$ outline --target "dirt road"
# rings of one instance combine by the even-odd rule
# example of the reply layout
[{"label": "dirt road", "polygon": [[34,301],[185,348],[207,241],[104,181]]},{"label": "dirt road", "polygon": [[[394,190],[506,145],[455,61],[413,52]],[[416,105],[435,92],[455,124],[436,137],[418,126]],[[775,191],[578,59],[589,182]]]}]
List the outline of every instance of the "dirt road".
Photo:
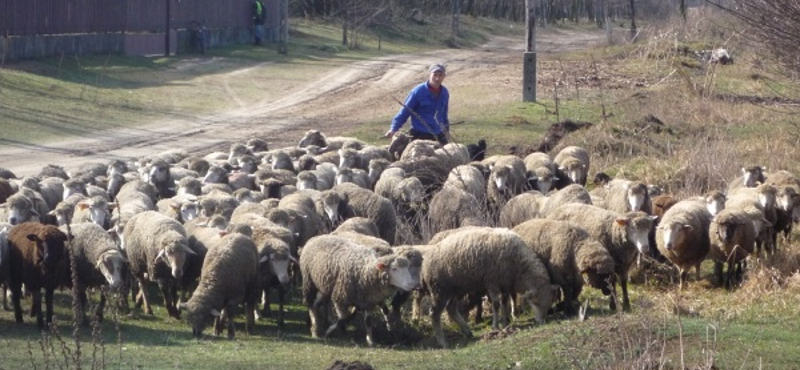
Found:
[{"label": "dirt road", "polygon": [[[171,149],[183,149],[192,154],[203,155],[216,150],[226,151],[231,143],[245,141],[253,136],[268,140],[272,148],[295,144],[307,129],[315,128],[332,135],[363,122],[391,116],[399,107],[395,99],[402,100],[409,89],[426,78],[426,67],[435,62],[448,64],[448,78],[445,83],[451,91],[451,111],[457,111],[460,104],[469,104],[456,98],[458,89],[465,86],[478,87],[486,94],[486,100],[512,101],[521,99],[521,67],[524,40],[499,37],[475,49],[449,49],[419,54],[398,55],[345,65],[334,69],[318,81],[301,85],[288,83],[270,84],[267,88],[288,91],[282,98],[270,101],[265,99],[252,104],[242,103],[231,89],[224,89],[228,99],[240,102],[237,108],[211,115],[177,117],[134,128],[98,132],[95,136],[78,139],[67,138],[62,141],[38,145],[0,147],[0,166],[10,169],[19,176],[34,175],[46,164],[57,164],[69,169],[85,162],[135,158]],[[545,54],[582,48],[601,41],[602,33],[551,30],[538,34],[537,53]],[[247,72],[240,70],[203,78],[210,84],[226,86],[229,80]],[[250,68],[268,68],[266,64]]]}]

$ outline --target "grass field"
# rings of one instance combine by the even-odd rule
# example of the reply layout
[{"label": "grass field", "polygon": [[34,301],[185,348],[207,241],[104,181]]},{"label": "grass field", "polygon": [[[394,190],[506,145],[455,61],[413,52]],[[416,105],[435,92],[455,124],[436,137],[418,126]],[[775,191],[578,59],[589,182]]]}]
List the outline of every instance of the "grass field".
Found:
[{"label": "grass field", "polygon": [[[591,305],[587,321],[551,317],[545,325],[534,325],[524,313],[509,332],[491,333],[486,323],[473,326],[476,339],[462,338],[452,325],[446,331],[454,349],[437,349],[428,321],[405,328],[398,334],[381,332],[376,348],[365,348],[364,337],[351,326],[346,334],[323,340],[310,339],[297,291],[293,291],[286,330],[278,330],[271,318],[260,319],[254,336],[246,336],[239,317],[235,342],[209,335],[196,341],[185,323],[168,318],[158,300],[152,318],[135,309],[132,316],[108,317],[93,336],[91,328],[82,328],[77,346],[70,318],[68,291],[57,293],[58,336],[38,334],[31,319],[17,326],[11,312],[0,311],[0,369],[96,368],[115,369],[324,369],[336,360],[368,362],[378,369],[712,369],[793,369],[800,368],[795,346],[800,342],[800,245],[796,242],[781,248],[776,256],[752,263],[742,287],[732,293],[713,286],[710,262],[705,263],[702,278],[679,293],[674,282],[674,273],[645,278],[635,273],[631,292],[633,311],[622,315],[607,310],[607,299],[587,288],[580,298]],[[796,82],[754,62],[762,51],[745,40],[733,40],[730,45],[738,51],[736,65],[703,68],[675,49],[674,39],[656,37],[674,31],[668,23],[642,27],[649,36],[638,42],[543,57],[538,105],[517,101],[481,102],[481,87],[455,81],[462,94],[474,95],[475,104],[463,104],[456,115],[458,138],[464,142],[486,137],[492,154],[531,149],[553,123],[569,119],[593,123],[592,127],[568,135],[558,145],[581,145],[594,154],[591,174],[599,171],[656,184],[681,197],[723,187],[744,165],[761,164],[773,169],[800,171],[800,154],[795,150],[800,136],[792,108],[799,97]],[[198,111],[210,112],[231,107],[231,102],[213,99],[215,91],[196,92],[194,86],[203,73],[165,81],[163,71],[194,62],[191,57],[147,59],[111,56],[51,59],[0,69],[0,137],[6,140],[31,140],[32,131],[46,134],[36,140],[48,140],[59,133],[52,127],[68,127],[77,134],[100,127],[139,124],[162,116]],[[226,63],[209,66],[208,74],[271,62],[283,67],[265,78],[313,79],[322,73],[321,66],[397,53],[407,53],[442,47],[434,31],[415,26],[364,33],[362,49],[348,50],[339,46],[337,25],[299,21],[293,32],[291,50],[301,50],[304,57],[281,56],[268,48],[256,50],[240,47],[211,49],[211,56],[225,57]],[[463,47],[479,44],[494,33],[509,33],[504,23],[471,19]],[[367,123],[344,133],[371,141],[385,129],[385,120]],[[693,27],[686,37],[699,45],[718,43],[707,28]],[[381,34],[381,50],[377,50],[377,34]]]}]

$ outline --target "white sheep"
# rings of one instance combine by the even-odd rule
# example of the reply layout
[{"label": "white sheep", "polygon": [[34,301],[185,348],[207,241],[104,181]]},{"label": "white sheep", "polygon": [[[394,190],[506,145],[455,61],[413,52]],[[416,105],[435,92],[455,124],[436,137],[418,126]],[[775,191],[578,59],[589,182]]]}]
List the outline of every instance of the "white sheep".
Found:
[{"label": "white sheep", "polygon": [[[574,183],[585,186],[590,166],[590,158],[588,152],[583,148],[575,146],[566,146],[553,158],[559,172],[563,173],[567,177]],[[561,177],[557,172],[557,177],[562,178]]]},{"label": "white sheep", "polygon": [[[367,330],[367,344],[373,345],[370,311],[399,289],[409,291],[416,287],[409,271],[409,260],[395,255],[379,256],[375,249],[357,244],[345,238],[331,235],[322,235],[311,239],[306,245],[300,258],[300,265],[303,277],[303,295],[310,314],[312,336],[316,338],[321,335],[327,336],[345,324],[358,310],[364,313],[365,326]],[[338,317],[337,321],[323,332],[320,326],[326,322],[323,309],[328,302],[332,303]],[[350,311],[353,306],[356,311]]]},{"label": "white sheep", "polygon": [[539,191],[543,194],[547,194],[558,180],[556,173],[555,164],[553,160],[548,154],[540,152],[535,152],[528,155],[523,159],[526,169],[526,176],[531,187]]},{"label": "white sheep", "polygon": [[[710,246],[708,257],[714,261],[714,271],[720,284],[729,289],[733,288],[735,278],[739,278],[741,274],[741,262],[751,254],[755,248],[756,232],[748,214],[744,211],[736,209],[724,209],[712,219],[709,230]],[[723,274],[723,266],[726,262],[728,266],[727,274]]]},{"label": "white sheep", "polygon": [[656,239],[659,252],[677,266],[680,274],[679,281],[681,289],[687,279],[689,269],[695,267],[698,280],[700,276],[700,265],[706,257],[710,248],[709,227],[713,216],[708,210],[705,203],[694,199],[687,199],[677,203],[667,210],[661,219],[656,231]]},{"label": "white sheep", "polygon": [[546,313],[555,299],[556,289],[551,285],[547,269],[533,250],[527,246],[520,236],[506,229],[476,228],[465,228],[451,233],[439,242],[438,246],[425,253],[422,269],[422,279],[424,287],[431,294],[433,305],[431,314],[435,335],[439,344],[443,347],[447,347],[441,324],[441,315],[445,307],[450,316],[459,326],[464,335],[471,337],[472,333],[457,308],[457,300],[471,293],[488,294],[492,302],[493,310],[492,328],[498,329],[507,322],[508,314],[507,300],[511,294],[520,294],[519,298],[533,310],[535,319],[539,322],[543,321]]}]

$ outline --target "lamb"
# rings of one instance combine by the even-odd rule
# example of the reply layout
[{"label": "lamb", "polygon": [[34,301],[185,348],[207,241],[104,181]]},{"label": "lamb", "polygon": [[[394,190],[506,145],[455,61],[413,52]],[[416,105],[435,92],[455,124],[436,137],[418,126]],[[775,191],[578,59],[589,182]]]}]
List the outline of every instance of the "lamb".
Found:
[{"label": "lamb", "polygon": [[380,237],[385,240],[392,246],[395,242],[395,237],[397,226],[397,216],[391,201],[368,190],[351,183],[346,183],[335,186],[333,190],[338,192],[347,198],[347,203],[352,210],[354,215],[369,218],[377,225],[380,233]]},{"label": "lamb", "polygon": [[522,301],[531,306],[536,321],[542,322],[555,297],[555,288],[551,285],[546,267],[532,249],[526,245],[520,236],[506,229],[476,228],[469,228],[452,233],[439,242],[437,246],[426,253],[421,275],[424,286],[431,295],[433,303],[432,314],[433,328],[438,342],[443,348],[448,346],[442,330],[441,319],[442,311],[446,308],[451,318],[458,323],[462,333],[471,338],[472,333],[457,308],[457,300],[471,293],[480,293],[487,292],[492,302],[493,310],[492,329],[499,329],[508,316],[505,295],[519,293]]},{"label": "lamb", "polygon": [[[62,285],[69,270],[69,252],[66,247],[67,236],[55,226],[42,224],[34,222],[25,222],[14,226],[8,233],[9,253],[9,270],[8,284],[11,291],[16,323],[23,323],[22,310],[20,303],[22,293],[21,288],[24,283],[27,292],[33,294],[32,307],[32,312],[36,317],[39,330],[45,329],[45,320],[50,325],[53,315],[53,298],[54,290]],[[43,318],[41,303],[42,299],[41,294],[41,289],[45,290],[46,317]]]},{"label": "lamb", "polygon": [[[733,288],[735,278],[739,278],[741,274],[741,262],[751,254],[755,248],[756,230],[747,213],[737,209],[727,209],[722,211],[712,219],[709,230],[710,246],[708,257],[714,261],[714,272],[719,280],[719,284],[729,289]],[[727,274],[723,275],[723,263],[729,264]]]},{"label": "lamb", "polygon": [[[564,148],[555,156],[554,161],[558,169],[562,172],[574,183],[585,186],[590,165],[590,160],[588,152],[584,149],[576,146],[568,146]],[[556,177],[563,177],[557,174]]]},{"label": "lamb", "polygon": [[137,278],[141,296],[137,298],[137,306],[140,298],[144,305],[145,313],[151,316],[153,312],[147,300],[146,292],[148,280],[157,282],[162,293],[167,310],[171,317],[179,318],[179,314],[173,294],[179,281],[182,277],[187,254],[196,253],[189,248],[184,227],[177,221],[155,211],[146,211],[133,215],[125,227],[123,234],[123,245],[130,263],[131,273]]},{"label": "lamb", "polygon": [[[368,247],[362,246],[339,236],[323,235],[311,239],[306,245],[300,258],[300,263],[303,279],[303,292],[304,300],[309,309],[312,336],[316,338],[322,335],[327,336],[344,325],[357,311],[362,311],[367,332],[367,344],[373,345],[371,318],[368,313],[397,289],[409,291],[416,287],[409,271],[409,261],[405,258],[392,254],[379,257],[376,251]],[[328,302],[332,303],[338,318],[336,322],[323,332],[319,326],[327,321],[322,317],[323,309]],[[351,312],[351,307],[356,307],[355,311]]]},{"label": "lamb", "polygon": [[540,219],[533,219],[520,224],[512,229],[536,252],[547,268],[552,282],[560,287],[563,293],[563,300],[560,306],[567,315],[571,316],[577,313],[575,305],[584,285],[584,277],[594,287],[601,290],[605,295],[609,295],[612,291],[608,288],[613,285],[614,261],[609,252],[584,229],[570,222]]},{"label": "lamb", "polygon": [[[614,271],[623,293],[622,302],[624,312],[630,310],[630,304],[627,286],[629,270],[634,261],[638,259],[640,253],[647,254],[649,250],[648,234],[652,228],[654,217],[641,212],[631,212],[622,214],[590,205],[574,203],[561,206],[549,214],[548,218],[554,220],[571,221],[584,228],[607,249],[613,258],[615,264]],[[609,307],[616,311],[616,293],[610,301]]]},{"label": "lamb", "polygon": [[669,209],[662,218],[656,231],[656,239],[659,252],[677,266],[680,272],[679,285],[681,289],[687,279],[688,271],[691,267],[695,267],[698,280],[700,276],[700,265],[707,255],[710,247],[710,241],[708,232],[712,217],[705,204],[697,200],[690,199],[680,201]]},{"label": "lamb", "polygon": [[[200,281],[190,300],[180,307],[187,309],[186,316],[187,322],[192,326],[192,335],[197,338],[202,337],[202,333],[207,324],[208,318],[221,316],[221,312],[224,308],[227,321],[228,339],[234,339],[235,333],[233,318],[235,307],[241,303],[245,304],[246,328],[247,334],[252,334],[255,326],[254,309],[257,296],[257,283],[259,259],[255,243],[247,236],[237,233],[232,233],[221,238],[214,245],[210,246],[201,272]],[[220,334],[221,327],[217,327],[216,334]]]},{"label": "lamb", "polygon": [[547,194],[558,179],[556,176],[555,165],[552,159],[548,154],[540,152],[535,152],[526,156],[523,161],[526,168],[526,174],[530,187],[539,191],[543,194]]},{"label": "lamb", "polygon": [[652,215],[652,206],[647,186],[642,183],[629,180],[619,179],[613,179],[605,186],[606,190],[605,202],[606,208],[614,212],[623,213],[637,211],[641,211]]},{"label": "lamb", "polygon": [[[112,290],[117,290],[123,286],[128,273],[128,262],[109,234],[100,226],[91,222],[73,223],[69,228],[65,225],[59,228],[65,233],[71,233],[72,237],[68,246],[70,255],[77,269],[77,288],[79,303],[76,307],[79,311],[74,313],[76,318],[81,318],[84,322],[88,322],[85,312],[87,305],[86,289],[106,287]],[[106,292],[103,292],[94,315],[102,322],[106,299]]]},{"label": "lamb", "polygon": [[512,228],[528,220],[542,217],[541,207],[546,203],[547,198],[538,191],[530,191],[518,195],[512,198],[504,205],[499,214],[498,225],[505,228]]},{"label": "lamb", "polygon": [[428,220],[428,234],[433,235],[446,230],[455,229],[466,226],[489,226],[490,223],[485,208],[484,203],[480,202],[475,196],[459,188],[447,186],[442,189],[434,195],[429,205]]}]

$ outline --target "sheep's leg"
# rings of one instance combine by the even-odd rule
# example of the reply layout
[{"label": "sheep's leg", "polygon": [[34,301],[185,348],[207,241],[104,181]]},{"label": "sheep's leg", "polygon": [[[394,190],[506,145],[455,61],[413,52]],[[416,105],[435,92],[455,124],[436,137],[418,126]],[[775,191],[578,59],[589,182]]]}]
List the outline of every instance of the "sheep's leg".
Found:
[{"label": "sheep's leg", "polygon": [[338,302],[333,302],[334,307],[336,314],[338,318],[336,322],[328,328],[325,334],[325,337],[329,336],[332,333],[337,329],[341,328],[345,332],[347,322],[358,312],[358,309],[353,310],[353,312],[349,311],[348,307]]},{"label": "sheep's leg", "polygon": [[504,304],[502,295],[499,292],[489,291],[488,294],[490,298],[492,306],[492,329],[497,330],[500,328],[500,324],[504,321],[502,317],[506,309],[506,305]]},{"label": "sheep's leg", "polygon": [[620,275],[620,284],[622,292],[623,298],[622,304],[624,312],[630,312],[631,308],[628,291],[628,278],[627,273]]},{"label": "sheep's leg", "polygon": [[283,329],[285,325],[284,318],[284,309],[286,290],[281,286],[278,290],[278,313],[277,324],[279,329]]},{"label": "sheep's leg", "polygon": [[246,321],[245,328],[248,335],[253,335],[255,328],[255,322],[256,300],[252,299],[245,302],[245,315]]},{"label": "sheep's leg", "polygon": [[41,307],[41,301],[42,299],[40,290],[38,288],[32,292],[32,301],[31,310],[36,318],[39,329],[42,330],[45,328],[44,323]]},{"label": "sheep's leg", "polygon": [[[136,299],[136,307],[143,305],[144,310],[145,314],[149,315],[153,315],[153,311],[148,302],[146,294],[146,282],[142,279],[138,279],[139,292]],[[141,299],[141,304],[140,302]]]},{"label": "sheep's leg", "polygon": [[723,263],[716,261],[714,261],[714,275],[717,279],[718,286],[723,287],[725,284],[724,266]]},{"label": "sheep's leg", "polygon": [[432,324],[437,341],[441,347],[446,348],[448,347],[446,339],[444,335],[441,323],[441,315],[445,308],[449,302],[433,294],[433,301],[434,303],[431,312],[431,316]]},{"label": "sheep's leg", "polygon": [[366,332],[366,339],[368,346],[372,347],[374,344],[373,332],[372,323],[372,318],[369,310],[365,310],[363,311],[364,317],[364,325]]},{"label": "sheep's leg", "polygon": [[423,295],[421,291],[417,291],[413,296],[412,305],[412,322],[417,323],[420,321],[422,314],[422,303]]},{"label": "sheep's leg", "polygon": [[11,286],[12,300],[12,304],[14,309],[15,319],[16,323],[23,323],[23,318],[22,311],[20,299],[21,299],[21,286]]},{"label": "sheep's leg", "polygon": [[469,338],[473,336],[468,324],[459,311],[458,308],[457,300],[453,299],[448,303],[446,307],[448,314],[451,318],[451,319],[457,323],[462,334]]},{"label": "sheep's leg", "polygon": [[174,291],[174,283],[167,281],[159,281],[158,284],[164,300],[165,308],[167,309],[169,316],[178,319],[180,318],[180,314],[177,309],[176,305],[174,301],[174,295],[172,294]]},{"label": "sheep's leg", "polygon": [[3,310],[5,311],[9,311],[12,309],[11,308],[8,304],[8,296],[7,298],[8,290],[8,286],[5,282],[1,284],[2,286],[2,298]]},{"label": "sheep's leg", "polygon": [[272,314],[270,304],[270,300],[269,296],[270,294],[269,289],[264,289],[263,288],[261,297],[262,309],[260,313],[261,318],[262,317],[271,317]]},{"label": "sheep's leg", "polygon": [[609,297],[609,307],[611,311],[616,311],[617,309],[617,304],[616,304],[618,295],[617,297],[616,283],[608,283],[611,287],[611,293]]},{"label": "sheep's leg", "polygon": [[78,283],[78,288],[77,286],[78,294],[79,304],[75,306],[74,320],[80,320],[85,326],[89,321],[85,311],[88,303],[88,301],[85,287]]},{"label": "sheep's leg", "polygon": [[235,311],[237,304],[229,304],[225,311],[226,311],[224,317],[227,322],[227,329],[228,333],[227,336],[229,340],[235,339],[235,332],[234,319]]},{"label": "sheep's leg", "polygon": [[102,322],[104,313],[103,313],[105,306],[107,297],[106,296],[111,293],[106,289],[102,289],[100,292],[100,301],[95,311],[95,317],[97,318],[98,322]]}]

